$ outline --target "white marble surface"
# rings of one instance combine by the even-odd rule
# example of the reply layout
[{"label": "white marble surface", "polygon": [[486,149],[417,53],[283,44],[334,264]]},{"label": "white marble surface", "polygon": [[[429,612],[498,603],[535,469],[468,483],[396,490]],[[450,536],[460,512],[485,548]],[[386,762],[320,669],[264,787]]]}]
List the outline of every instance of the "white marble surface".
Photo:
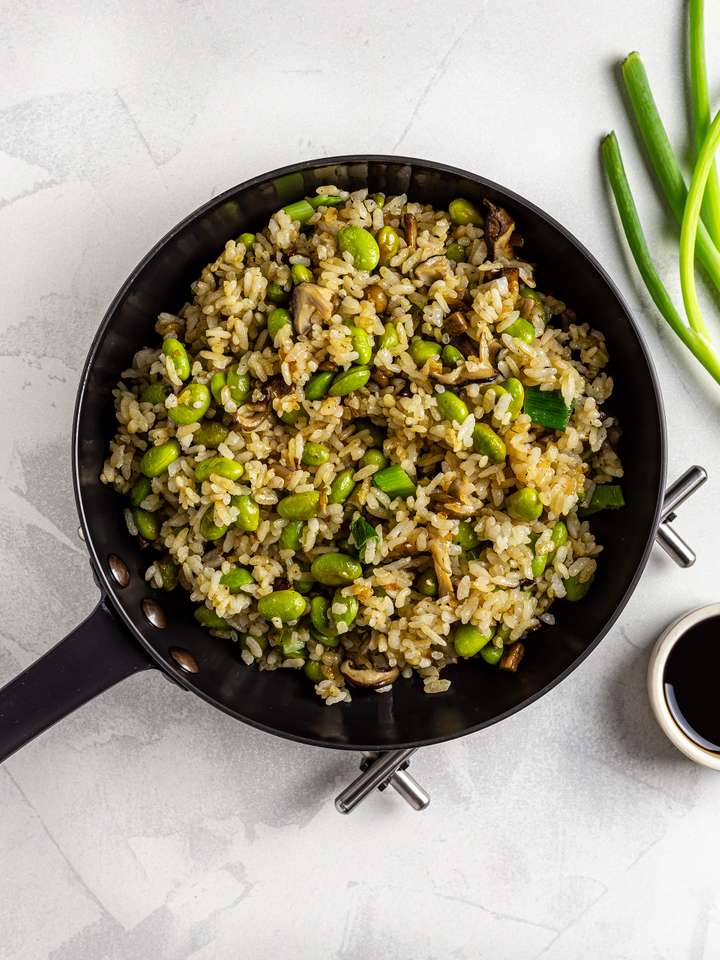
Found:
[{"label": "white marble surface", "polygon": [[[531,197],[574,231],[611,271],[634,307],[659,369],[667,408],[671,478],[695,461],[707,465],[712,481],[682,512],[679,525],[698,550],[697,567],[680,572],[658,551],[618,625],[588,661],[564,684],[531,708],[487,732],[422,752],[413,767],[434,795],[428,812],[414,815],[393,796],[377,795],[350,819],[336,815],[331,799],[355,769],[351,757],[273,739],[230,720],[156,675],[135,678],[95,701],[15,756],[0,771],[0,957],[16,960],[129,960],[142,957],[194,960],[286,956],[356,960],[378,955],[430,959],[716,958],[720,951],[718,775],[693,767],[664,740],[649,714],[643,681],[649,649],[664,624],[694,605],[717,600],[718,391],[663,327],[634,280],[618,244],[598,161],[598,135],[616,126],[645,219],[676,292],[675,249],[664,213],[651,193],[611,67],[623,53],[641,48],[672,134],[685,150],[681,2],[586,0],[385,4],[162,1],[4,3],[0,76],[0,372],[4,395],[0,453],[0,683],[31,662],[89,611],[97,598],[77,531],[69,458],[71,416],[80,366],[102,312],[131,268],[161,234],[204,199],[247,177],[298,159],[361,151],[427,156],[483,173]],[[717,12],[707,32],[717,35]]]}]

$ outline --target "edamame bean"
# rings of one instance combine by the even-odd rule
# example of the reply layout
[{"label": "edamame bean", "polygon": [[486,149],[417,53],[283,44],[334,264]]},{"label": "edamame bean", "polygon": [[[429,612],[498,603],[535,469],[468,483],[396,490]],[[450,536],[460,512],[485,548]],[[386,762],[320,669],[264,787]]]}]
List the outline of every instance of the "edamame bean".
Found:
[{"label": "edamame bean", "polygon": [[511,420],[515,420],[522,410],[524,402],[525,394],[522,383],[517,378],[510,378],[503,383],[505,390],[510,393],[512,399],[508,408]]},{"label": "edamame bean", "polygon": [[328,501],[331,504],[336,504],[344,502],[352,493],[356,485],[353,479],[354,471],[350,469],[345,469],[337,474],[331,485]]},{"label": "edamame bean", "polygon": [[293,410],[284,412],[278,417],[282,422],[288,426],[294,426],[301,417],[304,416],[304,411],[300,408]]},{"label": "edamame bean", "polygon": [[275,304],[280,304],[284,303],[288,300],[289,294],[285,290],[281,284],[275,281],[272,281],[268,283],[265,296],[268,301]]},{"label": "edamame bean", "polygon": [[279,544],[281,548],[296,551],[298,550],[302,533],[305,525],[303,520],[290,520],[284,527],[279,538]]},{"label": "edamame bean", "polygon": [[453,345],[447,345],[442,349],[441,358],[444,365],[451,368],[457,367],[465,358],[461,351]]},{"label": "edamame bean", "polygon": [[446,255],[449,260],[456,262],[464,262],[467,258],[465,248],[456,242],[452,242],[447,246]]},{"label": "edamame bean", "polygon": [[378,208],[380,209],[384,208],[386,196],[382,193],[377,193],[370,195],[368,199],[373,200]]},{"label": "edamame bean", "polygon": [[194,472],[195,479],[201,482],[207,480],[212,474],[234,481],[236,481],[242,477],[244,473],[244,468],[242,464],[229,458],[221,456],[216,456],[205,460],[198,464]]},{"label": "edamame bean", "polygon": [[133,520],[140,536],[147,541],[153,541],[158,538],[160,530],[160,518],[154,513],[137,507],[132,511]]},{"label": "edamame bean", "polygon": [[481,541],[474,528],[471,521],[467,520],[461,520],[458,526],[458,531],[453,542],[461,546],[464,551],[469,551],[474,549],[479,545]]},{"label": "edamame bean", "polygon": [[438,342],[417,339],[410,344],[408,352],[418,368],[422,368],[431,358],[441,355],[442,347]]},{"label": "edamame bean", "polygon": [[283,519],[292,520],[305,520],[309,519],[315,515],[318,508],[320,496],[319,492],[313,490],[289,495],[279,502],[277,506],[277,512]]},{"label": "edamame bean", "polygon": [[184,388],[177,397],[177,405],[168,409],[168,416],[175,424],[184,425],[196,422],[202,418],[210,407],[211,395],[207,386],[197,383],[193,383]]},{"label": "edamame bean", "polygon": [[255,234],[246,232],[241,234],[238,238],[238,242],[242,243],[246,249],[246,254],[250,252],[250,248],[255,242]]},{"label": "edamame bean", "polygon": [[491,463],[499,463],[504,462],[507,452],[505,443],[497,433],[490,427],[483,423],[476,423],[473,432],[473,448],[475,452],[485,455]]},{"label": "edamame bean", "polygon": [[171,557],[166,557],[155,561],[155,566],[160,576],[162,583],[162,588],[170,593],[177,586],[178,580],[178,567]]},{"label": "edamame bean", "polygon": [[467,406],[463,400],[456,394],[446,389],[441,392],[437,392],[435,396],[438,410],[442,417],[451,422],[462,424],[470,414]]},{"label": "edamame bean", "polygon": [[230,388],[230,396],[234,403],[239,406],[245,403],[249,396],[251,391],[251,383],[249,374],[245,373],[239,373],[237,365],[232,365],[227,372],[227,384]]},{"label": "edamame bean", "polygon": [[350,332],[353,349],[358,355],[357,360],[354,362],[360,365],[368,365],[371,359],[373,350],[373,343],[369,334],[363,328],[356,326],[352,326]]},{"label": "edamame bean", "polygon": [[448,209],[451,221],[457,225],[481,225],[483,221],[481,213],[475,205],[467,199],[461,198],[457,198],[450,202]]},{"label": "edamame bean", "polygon": [[454,644],[457,655],[462,658],[471,658],[478,654],[490,641],[490,637],[482,632],[478,627],[470,624],[461,624],[456,627],[454,635]]},{"label": "edamame bean", "polygon": [[314,579],[303,578],[294,582],[293,587],[295,589],[303,595],[310,593],[314,586]]},{"label": "edamame bean", "polygon": [[387,308],[388,304],[388,298],[382,287],[377,284],[370,284],[365,290],[365,298],[372,303],[378,315],[382,314]]},{"label": "edamame bean", "polygon": [[530,522],[537,520],[541,515],[543,507],[536,489],[527,487],[517,490],[506,498],[505,504],[507,512],[512,518],[519,521]]},{"label": "edamame bean", "polygon": [[340,642],[340,636],[337,634],[326,635],[319,632],[313,627],[311,626],[309,631],[311,639],[318,643],[319,643],[326,647],[331,648],[337,647]]},{"label": "edamame bean", "polygon": [[326,446],[320,443],[312,442],[307,442],[304,446],[301,461],[303,465],[314,467],[320,466],[329,460],[330,454]]},{"label": "edamame bean", "polygon": [[258,599],[257,608],[259,615],[268,620],[278,619],[284,623],[296,622],[304,613],[307,607],[307,602],[301,594],[294,590],[288,589],[273,592]]},{"label": "edamame bean", "polygon": [[581,582],[578,576],[569,577],[563,581],[566,591],[566,596],[569,601],[574,602],[578,601],[584,598],[588,592],[595,577],[594,573],[588,580]]},{"label": "edamame bean", "polygon": [[141,392],[140,397],[140,401],[150,403],[154,405],[163,404],[169,392],[165,384],[161,381],[156,381],[145,386]]},{"label": "edamame bean", "polygon": [[198,430],[193,433],[193,444],[202,445],[208,448],[216,449],[227,438],[229,431],[223,424],[217,421],[204,421]]},{"label": "edamame bean", "polygon": [[191,371],[190,362],[185,346],[180,341],[173,337],[168,337],[163,341],[162,350],[163,354],[172,361],[175,371],[180,380],[188,380]]},{"label": "edamame bean", "polygon": [[536,290],[525,285],[521,285],[519,290],[521,298],[528,298],[541,305],[543,304],[542,298]]},{"label": "edamame bean", "polygon": [[489,665],[495,665],[502,659],[503,653],[503,646],[494,643],[485,645],[480,651],[480,655]]},{"label": "edamame bean", "polygon": [[181,450],[180,445],[177,440],[171,439],[162,444],[148,449],[144,454],[140,462],[140,470],[146,477],[151,478],[157,477],[166,472],[170,464],[176,460],[181,454]]},{"label": "edamame bean", "polygon": [[370,368],[366,366],[356,366],[351,368],[336,376],[329,390],[329,395],[339,397],[345,396],[365,386],[370,378],[371,372]]},{"label": "edamame bean", "polygon": [[361,468],[363,468],[371,465],[375,467],[379,470],[384,468],[389,462],[382,451],[382,450],[376,448],[372,448],[367,450],[360,460],[359,464]]},{"label": "edamame bean", "polygon": [[519,339],[527,344],[533,343],[536,338],[535,328],[531,322],[523,318],[519,317],[509,326],[502,331],[514,338]]},{"label": "edamame bean", "polygon": [[297,263],[292,265],[291,270],[291,274],[292,280],[295,285],[305,282],[313,282],[313,274],[311,270],[303,264]]},{"label": "edamame bean", "polygon": [[226,586],[231,594],[237,594],[243,587],[256,583],[251,573],[247,568],[241,567],[236,567],[221,576],[220,581],[222,585]]},{"label": "edamame bean", "polygon": [[257,530],[260,522],[260,507],[251,495],[236,495],[231,498],[231,504],[237,508],[238,514],[234,525],[241,530],[248,532],[253,532]]},{"label": "edamame bean", "polygon": [[387,349],[391,350],[399,344],[399,337],[396,328],[394,324],[389,323],[384,326],[384,331],[379,342],[378,349]]},{"label": "edamame bean", "polygon": [[415,582],[415,589],[424,596],[431,597],[436,597],[438,594],[438,583],[436,574],[432,568],[429,568],[419,574]]},{"label": "edamame bean", "polygon": [[319,683],[325,679],[321,664],[317,661],[310,660],[305,663],[303,670],[305,674],[311,682],[315,684]]},{"label": "edamame bean", "polygon": [[338,553],[326,553],[316,558],[311,565],[311,572],[317,581],[327,586],[339,586],[353,582],[362,576],[362,567],[359,562],[346,554]]},{"label": "edamame bean", "polygon": [[336,635],[336,632],[329,622],[328,615],[329,602],[324,596],[313,596],[310,602],[310,618],[312,625],[318,633],[324,636],[331,636]]},{"label": "edamame bean", "polygon": [[152,485],[150,479],[146,476],[140,476],[131,489],[129,497],[130,501],[132,507],[138,507],[142,502],[152,491]]},{"label": "edamame bean", "polygon": [[315,373],[310,377],[305,385],[304,390],[305,398],[312,401],[320,400],[325,397],[335,376],[335,371],[327,371],[323,370]]},{"label": "edamame bean", "polygon": [[531,569],[532,577],[536,579],[542,576],[546,568],[548,560],[549,559],[547,554],[539,554],[534,556],[531,563]]},{"label": "edamame bean", "polygon": [[378,243],[373,235],[369,231],[357,226],[348,226],[341,229],[338,234],[338,247],[341,252],[350,252],[355,269],[372,272],[378,264],[380,259],[380,251]]},{"label": "edamame bean", "polygon": [[399,249],[400,245],[400,238],[398,233],[393,227],[386,225],[379,229],[376,238],[380,257],[379,261],[380,265],[387,265],[391,259],[395,256]]},{"label": "edamame bean", "polygon": [[200,625],[209,629],[225,631],[229,631],[233,628],[227,621],[219,616],[215,611],[204,606],[197,608],[194,612],[194,617]]},{"label": "edamame bean", "polygon": [[329,619],[336,624],[343,623],[351,627],[357,617],[359,610],[359,602],[355,596],[344,596],[339,588],[334,592],[333,599],[328,612]]},{"label": "edamame bean", "polygon": [[219,371],[212,376],[210,383],[210,391],[216,403],[221,404],[223,400],[221,396],[223,387],[227,384],[227,378],[225,372]]},{"label": "edamame bean", "polygon": [[218,525],[214,522],[212,509],[208,509],[206,513],[204,514],[200,523],[200,533],[203,538],[210,541],[215,541],[221,539],[227,533],[228,527],[224,525]]},{"label": "edamame bean", "polygon": [[289,312],[281,306],[272,310],[267,317],[267,329],[273,342],[281,328],[291,325],[291,318]]},{"label": "edamame bean", "polygon": [[554,526],[551,535],[551,539],[555,550],[567,543],[568,539],[568,532],[566,524],[562,521],[558,521]]}]

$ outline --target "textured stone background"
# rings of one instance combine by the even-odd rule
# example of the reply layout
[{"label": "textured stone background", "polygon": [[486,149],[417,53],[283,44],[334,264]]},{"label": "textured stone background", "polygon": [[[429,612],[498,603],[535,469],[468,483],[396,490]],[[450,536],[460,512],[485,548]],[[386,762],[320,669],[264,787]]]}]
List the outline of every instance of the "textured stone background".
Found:
[{"label": "textured stone background", "polygon": [[[377,955],[418,958],[716,958],[720,949],[717,816],[720,777],[690,765],[664,740],[650,716],[643,684],[649,648],[667,622],[694,605],[717,600],[718,391],[665,330],[629,271],[617,239],[598,164],[598,135],[615,125],[662,268],[676,292],[675,245],[636,150],[611,66],[627,50],[641,48],[671,133],[685,149],[680,3],[608,1],[416,3],[406,10],[390,4],[213,2],[37,2],[3,5],[0,74],[0,370],[4,396],[0,453],[0,683],[31,662],[88,613],[97,598],[75,518],[69,457],[71,415],[80,367],[101,314],[126,275],[156,239],[197,204],[236,182],[293,160],[355,151],[395,152],[438,159],[485,174],[532,198],[575,232],[611,271],[635,308],[663,381],[670,441],[670,478],[695,461],[711,470],[711,482],[682,512],[679,525],[698,550],[698,565],[683,573],[656,551],[643,581],[613,632],[571,679],[529,709],[488,732],[420,753],[413,767],[434,795],[429,811],[416,816],[391,795],[377,795],[349,820],[335,814],[331,797],[354,774],[353,758],[272,739],[234,722],[156,676],[136,677],[97,700],[15,756],[0,772],[0,957],[16,960],[135,960],[139,957],[197,960],[285,956],[363,960]],[[717,36],[717,12],[707,32]]]}]

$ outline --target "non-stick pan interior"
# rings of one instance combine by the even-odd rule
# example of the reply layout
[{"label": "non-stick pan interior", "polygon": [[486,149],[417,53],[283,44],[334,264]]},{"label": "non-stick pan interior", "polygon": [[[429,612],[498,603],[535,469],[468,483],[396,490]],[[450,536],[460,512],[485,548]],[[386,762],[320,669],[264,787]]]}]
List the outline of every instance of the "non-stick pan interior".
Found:
[{"label": "non-stick pan interior", "polygon": [[[377,158],[344,158],[285,169],[232,190],[197,211],[163,240],[135,271],[111,307],[94,343],[78,405],[75,461],[80,507],[91,551],[119,611],[152,653],[189,687],[237,717],[281,735],[338,747],[383,748],[450,738],[491,723],[535,698],[577,664],[609,627],[641,573],[653,535],[664,478],[664,431],[656,384],[636,330],[625,307],[606,277],[578,244],[544,214],[520,198],[480,178],[453,169],[421,161]],[[231,236],[262,227],[274,210],[328,182],[349,190],[364,187],[446,207],[451,198],[462,195],[478,202],[485,196],[510,209],[525,240],[524,256],[538,265],[540,287],[569,303],[580,320],[602,330],[607,338],[615,387],[612,408],[620,418],[623,434],[620,446],[627,509],[599,515],[592,524],[604,549],[593,589],[582,603],[555,603],[556,626],[542,627],[530,637],[521,670],[516,674],[501,673],[482,662],[465,663],[446,672],[453,684],[446,694],[427,696],[416,680],[398,682],[388,695],[356,693],[351,704],[325,707],[301,672],[283,670],[265,674],[244,666],[233,643],[212,637],[195,624],[187,597],[179,588],[171,594],[155,594],[142,579],[150,558],[129,535],[123,522],[123,500],[97,480],[114,424],[111,390],[137,349],[157,339],[152,327],[160,310],[177,310],[188,297],[190,283]],[[129,586],[118,591],[108,574],[107,556],[117,552],[133,572]],[[152,595],[165,609],[169,625],[161,631],[147,623],[140,603]],[[192,651],[200,667],[198,674],[181,674],[167,650],[173,646]]]}]

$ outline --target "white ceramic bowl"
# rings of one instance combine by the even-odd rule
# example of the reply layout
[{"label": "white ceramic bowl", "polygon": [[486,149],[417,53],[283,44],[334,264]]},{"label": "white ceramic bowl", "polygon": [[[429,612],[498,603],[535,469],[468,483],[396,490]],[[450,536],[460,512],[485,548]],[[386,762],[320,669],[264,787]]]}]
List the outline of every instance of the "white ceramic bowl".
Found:
[{"label": "white ceramic bowl", "polygon": [[720,617],[720,603],[705,606],[686,614],[669,626],[659,638],[653,650],[648,667],[648,690],[652,709],[661,728],[674,745],[687,757],[697,763],[715,770],[720,770],[720,755],[709,751],[700,746],[687,736],[674,719],[667,702],[664,687],[664,678],[665,666],[671,651],[679,639],[691,628],[703,620],[714,617]]}]

